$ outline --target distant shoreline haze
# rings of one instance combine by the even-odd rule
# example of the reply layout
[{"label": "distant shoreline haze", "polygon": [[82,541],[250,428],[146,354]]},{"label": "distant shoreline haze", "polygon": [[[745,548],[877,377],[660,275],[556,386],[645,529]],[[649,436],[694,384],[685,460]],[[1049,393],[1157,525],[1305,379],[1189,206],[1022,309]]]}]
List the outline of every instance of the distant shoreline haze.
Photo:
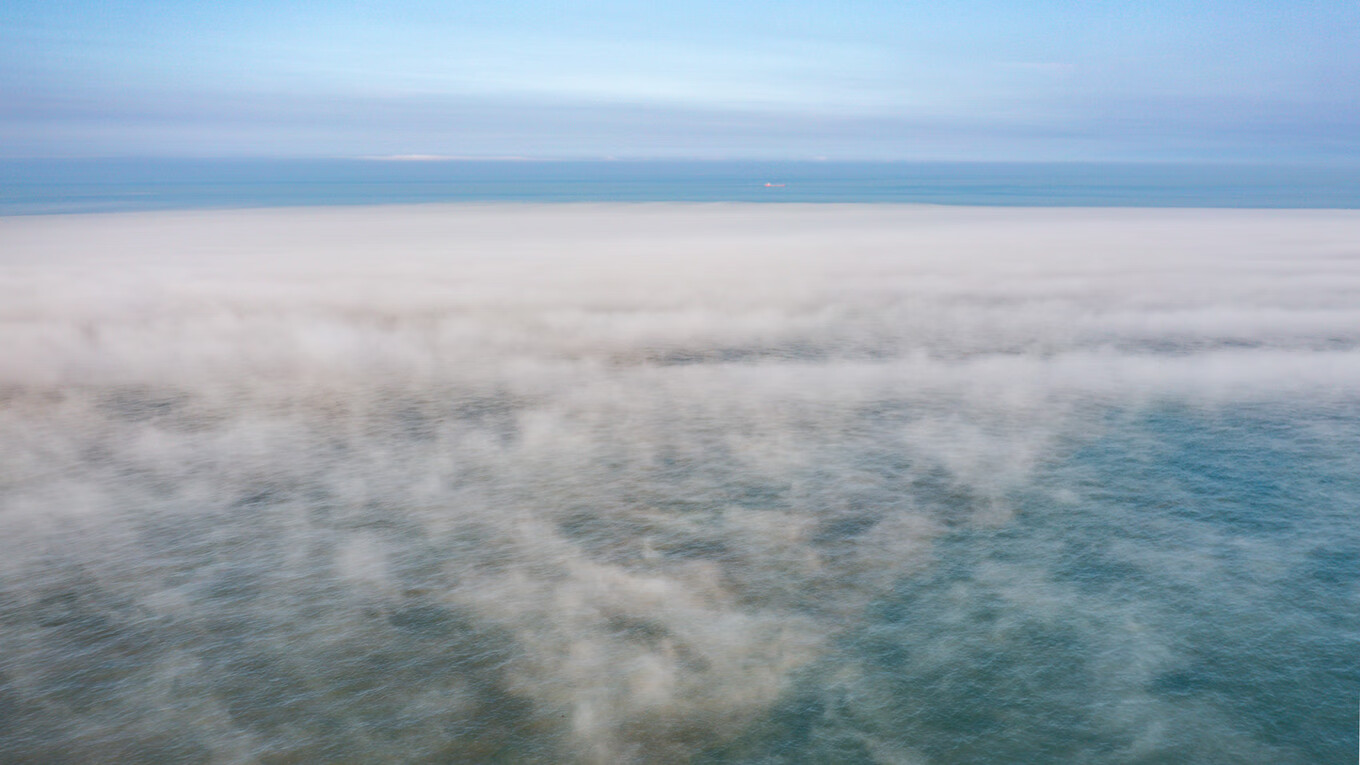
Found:
[{"label": "distant shoreline haze", "polygon": [[538,160],[513,157],[477,159],[431,155],[397,155],[342,159],[133,159],[0,159],[0,215],[139,210],[389,204],[460,201],[593,202],[862,202],[1000,206],[1298,208],[1360,208],[1360,166],[1303,164],[931,162],[571,160]]}]

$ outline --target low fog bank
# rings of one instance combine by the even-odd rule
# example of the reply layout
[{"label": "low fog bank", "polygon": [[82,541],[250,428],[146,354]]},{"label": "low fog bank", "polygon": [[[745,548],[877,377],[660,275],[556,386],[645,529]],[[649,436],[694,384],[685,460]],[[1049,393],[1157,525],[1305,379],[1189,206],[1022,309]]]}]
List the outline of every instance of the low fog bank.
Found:
[{"label": "low fog bank", "polygon": [[942,533],[1010,523],[1017,491],[1048,491],[1033,476],[1105,427],[1110,414],[1171,402],[1205,410],[1236,406],[1346,407],[1360,389],[1360,213],[1348,211],[1038,210],[835,205],[463,205],[0,218],[0,615],[0,752],[40,759],[353,761],[680,761],[742,735],[884,592],[935,565]]}]

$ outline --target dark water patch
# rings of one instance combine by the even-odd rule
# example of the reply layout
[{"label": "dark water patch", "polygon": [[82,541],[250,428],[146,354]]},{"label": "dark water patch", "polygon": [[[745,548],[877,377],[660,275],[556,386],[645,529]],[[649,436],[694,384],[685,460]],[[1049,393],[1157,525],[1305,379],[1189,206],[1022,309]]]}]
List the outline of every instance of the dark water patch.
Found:
[{"label": "dark water patch", "polygon": [[965,524],[975,516],[978,506],[984,501],[972,486],[959,480],[949,471],[941,466],[931,466],[917,472],[911,478],[907,488],[911,497],[922,506],[930,510],[945,525],[952,528]]},{"label": "dark water patch", "polygon": [[15,703],[63,709],[80,714],[97,711],[105,700],[117,694],[126,682],[155,660],[155,651],[141,611],[99,585],[95,580],[71,564],[66,564],[67,571],[55,571],[48,585],[28,594],[27,602],[9,599],[0,621],[8,632],[20,637],[27,660],[13,669],[32,673],[34,663],[38,673],[25,676],[26,700]]},{"label": "dark water patch", "polygon": [[778,508],[787,506],[787,495],[790,487],[786,484],[757,483],[746,481],[737,481],[729,484],[731,488],[727,490],[725,498],[730,503],[744,508],[759,509],[767,509]]},{"label": "dark water patch", "polygon": [[1343,594],[1346,589],[1360,584],[1360,547],[1353,544],[1347,546],[1333,542],[1321,545],[1308,552],[1307,559],[1301,564],[1303,576],[1314,584],[1336,590],[1338,594]]},{"label": "dark water patch", "polygon": [[[827,348],[804,343],[778,345],[730,347],[703,347],[668,349],[659,349],[649,352],[641,361],[664,367],[699,365],[704,364],[752,364],[766,362],[791,363],[814,363],[823,362],[834,355],[839,358],[867,356],[847,348]],[[632,359],[626,357],[618,359],[624,366],[631,366]]]},{"label": "dark water patch", "polygon": [[245,564],[227,566],[213,574],[202,590],[202,597],[219,602],[219,605],[226,603],[237,604],[247,604],[261,595],[265,588],[263,573]]},{"label": "dark water patch", "polygon": [[586,511],[573,513],[558,522],[558,528],[567,539],[579,546],[595,559],[604,562],[634,562],[642,558],[644,541],[655,529],[655,525],[645,520],[601,514],[597,512]]},{"label": "dark water patch", "polygon": [[657,547],[663,556],[685,560],[724,560],[733,554],[732,548],[724,541],[720,539],[691,538],[663,542]]},{"label": "dark water patch", "polygon": [[183,392],[142,386],[127,386],[109,391],[101,397],[101,408],[111,416],[131,422],[142,422],[167,420],[178,415],[189,400],[189,395]]}]

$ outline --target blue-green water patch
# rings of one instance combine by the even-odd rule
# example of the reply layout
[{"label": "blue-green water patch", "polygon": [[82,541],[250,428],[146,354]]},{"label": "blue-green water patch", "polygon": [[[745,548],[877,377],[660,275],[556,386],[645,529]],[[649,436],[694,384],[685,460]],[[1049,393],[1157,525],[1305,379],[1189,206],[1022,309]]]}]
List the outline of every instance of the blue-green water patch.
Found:
[{"label": "blue-green water patch", "polygon": [[937,563],[924,574],[905,579],[874,607],[865,625],[842,638],[839,653],[820,663],[738,746],[713,753],[714,759],[765,762],[876,762],[895,757],[933,762],[1344,762],[1356,752],[1355,702],[1360,696],[1360,537],[1353,516],[1360,508],[1360,414],[1352,405],[1329,410],[1278,405],[1204,411],[1180,406],[1110,416],[1104,432],[1043,472],[1035,484],[1012,497],[1020,512],[1009,525],[955,531],[936,548]]}]

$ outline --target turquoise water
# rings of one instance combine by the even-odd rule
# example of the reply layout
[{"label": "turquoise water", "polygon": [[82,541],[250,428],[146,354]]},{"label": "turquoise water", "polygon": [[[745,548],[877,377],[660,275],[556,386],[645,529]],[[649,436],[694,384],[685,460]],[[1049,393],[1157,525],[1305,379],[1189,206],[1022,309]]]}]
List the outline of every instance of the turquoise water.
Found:
[{"label": "turquoise water", "polygon": [[927,762],[1345,762],[1356,753],[1355,700],[1359,685],[1360,615],[1354,605],[1360,578],[1360,538],[1354,516],[1360,502],[1360,410],[1352,403],[1334,407],[1250,406],[1210,412],[1168,404],[1145,412],[1108,412],[1098,433],[1050,464],[1017,502],[1024,510],[1005,528],[957,531],[940,544],[938,563],[927,575],[904,580],[872,607],[873,619],[844,638],[840,648],[859,665],[853,682],[836,682],[836,663],[814,669],[741,746],[723,752],[711,761],[874,763],[883,741],[917,753]]},{"label": "turquoise water", "polygon": [[[1345,444],[1360,443],[1360,412],[1353,403],[1336,409],[1253,407],[1207,413],[1173,406],[1139,414],[1110,412],[1102,433],[1048,463],[1021,498],[1017,519],[997,529],[960,529],[943,537],[926,572],[901,579],[868,606],[868,613],[731,742],[712,747],[699,724],[692,735],[653,731],[671,750],[626,757],[634,761],[814,763],[932,762],[1102,762],[1315,763],[1348,761],[1355,751],[1360,543],[1353,514],[1360,500],[1360,464]],[[179,616],[150,616],[59,551],[24,576],[29,598],[7,597],[3,614],[11,630],[41,630],[47,666],[38,678],[3,686],[3,740],[10,761],[87,762],[106,751],[118,762],[203,762],[224,760],[217,723],[157,734],[108,727],[80,735],[72,724],[130,725],[136,716],[175,716],[160,705],[208,698],[244,731],[286,756],[316,762],[356,762],[378,757],[440,762],[557,760],[567,756],[562,734],[540,720],[543,711],[516,694],[506,667],[524,650],[512,633],[409,592],[403,605],[365,604],[325,574],[327,563],[289,572],[281,546],[318,534],[332,541],[351,532],[314,520],[306,533],[269,513],[286,495],[264,494],[236,499],[235,513],[215,516],[212,526],[148,523],[136,548],[147,568],[191,593]],[[440,581],[439,562],[474,552],[413,530],[382,531],[407,547],[407,588]],[[965,491],[934,495],[904,474],[865,463],[883,492],[908,491],[944,507],[968,501]],[[184,665],[171,696],[147,670],[165,650],[198,657]],[[622,621],[614,628],[636,640],[659,640],[666,628]],[[682,556],[737,555],[717,541],[687,541]],[[447,707],[414,712],[410,700],[431,693]],[[844,524],[827,532],[851,538],[866,529]],[[608,537],[621,532],[598,520],[594,532]],[[322,627],[350,632],[322,637]]]},{"label": "turquoise water", "polygon": [[0,214],[203,208],[473,201],[632,201],[891,202],[978,205],[1360,208],[1360,168],[1341,166],[1048,163],[638,162],[271,160],[110,160],[0,160]]},{"label": "turquoise water", "polygon": [[0,226],[0,593],[0,761],[55,763],[541,763],[1333,763],[1356,756],[1360,642],[1360,219],[1354,211],[1069,210],[855,205],[451,205],[212,211],[164,215],[12,216]]}]

